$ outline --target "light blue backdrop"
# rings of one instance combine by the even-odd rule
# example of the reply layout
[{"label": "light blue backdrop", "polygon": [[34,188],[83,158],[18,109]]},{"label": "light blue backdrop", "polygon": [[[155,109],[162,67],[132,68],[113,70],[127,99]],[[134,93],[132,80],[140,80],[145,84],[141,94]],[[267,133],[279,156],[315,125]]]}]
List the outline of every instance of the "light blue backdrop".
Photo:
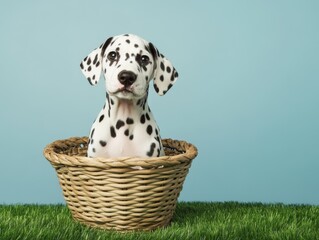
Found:
[{"label": "light blue backdrop", "polygon": [[180,198],[186,201],[249,201],[319,204],[319,108],[319,30],[319,1],[167,1],[19,1],[8,1],[0,2],[0,22],[1,114],[0,203],[55,203],[64,202],[54,170],[41,154],[45,145],[57,139],[87,135],[94,119],[103,105],[104,97],[104,81],[92,88],[80,73],[79,63],[88,53],[110,36],[125,33],[134,33],[154,43],[173,63],[179,72],[179,80],[166,96],[159,98],[151,88],[150,104],[161,130],[162,136],[186,140],[195,144],[199,150],[199,155],[194,161]]}]

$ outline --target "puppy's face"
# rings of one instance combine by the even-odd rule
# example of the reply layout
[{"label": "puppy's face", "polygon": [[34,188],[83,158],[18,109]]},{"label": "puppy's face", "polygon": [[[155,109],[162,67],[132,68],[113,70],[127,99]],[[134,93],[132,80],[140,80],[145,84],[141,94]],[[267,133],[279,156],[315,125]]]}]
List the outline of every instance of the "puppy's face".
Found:
[{"label": "puppy's face", "polygon": [[102,72],[106,81],[106,91],[111,95],[124,99],[139,99],[146,95],[148,90],[149,82],[153,79],[154,88],[157,93],[162,96],[171,88],[177,79],[178,74],[170,61],[163,56],[153,44],[135,35],[130,34],[126,34],[108,38],[100,47],[93,50],[88,56],[84,58],[80,65],[81,70],[91,85],[97,85]]},{"label": "puppy's face", "polygon": [[102,72],[106,80],[106,89],[109,94],[117,96],[118,98],[127,99],[142,98],[147,92],[149,83],[153,76],[155,59],[150,48],[150,44],[144,40],[136,36],[132,35],[126,36],[122,35],[112,39],[112,40],[102,53]]}]

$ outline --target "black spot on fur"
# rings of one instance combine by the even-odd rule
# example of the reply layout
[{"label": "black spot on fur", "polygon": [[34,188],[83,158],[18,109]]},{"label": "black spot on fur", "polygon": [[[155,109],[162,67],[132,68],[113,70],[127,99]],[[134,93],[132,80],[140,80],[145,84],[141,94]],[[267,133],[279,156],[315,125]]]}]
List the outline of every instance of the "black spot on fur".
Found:
[{"label": "black spot on fur", "polygon": [[112,126],[110,127],[111,137],[115,138],[116,136],[115,128]]},{"label": "black spot on fur", "polygon": [[140,120],[140,121],[143,125],[145,122],[145,116],[146,115],[142,114]]},{"label": "black spot on fur", "polygon": [[105,147],[107,143],[105,142],[107,141],[104,141],[100,140],[99,142],[102,147]]},{"label": "black spot on fur", "polygon": [[126,53],[126,57],[125,61],[127,61],[129,59],[129,55],[130,54]]},{"label": "black spot on fur", "polygon": [[95,154],[96,150],[94,147],[92,150]]},{"label": "black spot on fur", "polygon": [[129,136],[129,129],[126,129],[124,133],[126,136]]},{"label": "black spot on fur", "polygon": [[151,53],[154,60],[154,70],[157,68],[156,61],[158,57],[158,51],[150,41],[149,46],[149,48]]},{"label": "black spot on fur", "polygon": [[130,40],[128,39],[125,41],[129,44],[130,44]]},{"label": "black spot on fur", "polygon": [[174,79],[178,77],[178,73],[174,70],[176,69],[174,69],[171,75],[171,76],[170,80],[173,81],[174,81]]},{"label": "black spot on fur", "polygon": [[135,121],[131,118],[127,118],[126,123],[129,124],[133,124],[134,122]]},{"label": "black spot on fur", "polygon": [[146,130],[149,135],[151,135],[153,131],[153,129],[151,125],[148,125]]},{"label": "black spot on fur", "polygon": [[128,138],[131,140],[133,140],[134,136],[132,135]]},{"label": "black spot on fur", "polygon": [[159,89],[157,85],[155,84],[154,83],[154,88],[157,93],[159,92]]},{"label": "black spot on fur", "polygon": [[136,62],[140,65],[141,65],[141,54],[137,54],[135,58]]},{"label": "black spot on fur", "polygon": [[170,80],[172,81],[176,80],[174,79],[178,77],[178,73],[177,72],[174,68],[173,71],[174,72],[172,72]]},{"label": "black spot on fur", "polygon": [[121,127],[125,125],[125,124],[122,120],[118,120],[116,124],[116,129],[120,129]]},{"label": "black spot on fur", "polygon": [[149,122],[150,118],[150,117],[148,113],[144,114],[146,115],[146,118]]},{"label": "black spot on fur", "polygon": [[160,81],[164,82],[162,81],[164,81],[164,76],[162,74],[160,77]]},{"label": "black spot on fur", "polygon": [[151,54],[151,51],[149,45],[144,45],[144,50]]},{"label": "black spot on fur", "polygon": [[134,47],[137,48],[140,46],[138,44],[134,44]]},{"label": "black spot on fur", "polygon": [[95,65],[98,59],[98,54],[96,54],[94,60],[93,61],[93,65]]},{"label": "black spot on fur", "polygon": [[91,71],[91,66],[89,66],[87,70],[90,71]]},{"label": "black spot on fur", "polygon": [[82,61],[80,65],[81,69],[85,68],[84,67]]},{"label": "black spot on fur", "polygon": [[147,151],[147,156],[151,157],[152,155],[153,157],[155,146],[156,148],[156,144],[154,143],[152,143],[150,147],[150,151],[148,153]]},{"label": "black spot on fur", "polygon": [[102,122],[104,118],[104,114],[102,114],[99,119],[99,122]]},{"label": "black spot on fur", "polygon": [[91,136],[90,136],[92,140],[94,133],[95,129],[94,127],[91,133]]},{"label": "black spot on fur", "polygon": [[92,59],[88,58],[87,63],[89,66],[91,64],[91,60]]},{"label": "black spot on fur", "polygon": [[107,39],[103,45],[101,52],[101,56],[103,57],[106,49],[111,42],[113,38],[114,37],[111,37]]},{"label": "black spot on fur", "polygon": [[161,62],[160,65],[161,70],[164,71],[165,71],[165,67],[163,62]]},{"label": "black spot on fur", "polygon": [[171,68],[168,66],[167,65],[166,70],[169,74],[171,72]]},{"label": "black spot on fur", "polygon": [[[108,104],[108,115],[110,118],[110,111],[111,107],[110,102],[110,98],[107,92],[106,91],[106,96]],[[112,99],[111,98],[111,100],[112,100]]]}]

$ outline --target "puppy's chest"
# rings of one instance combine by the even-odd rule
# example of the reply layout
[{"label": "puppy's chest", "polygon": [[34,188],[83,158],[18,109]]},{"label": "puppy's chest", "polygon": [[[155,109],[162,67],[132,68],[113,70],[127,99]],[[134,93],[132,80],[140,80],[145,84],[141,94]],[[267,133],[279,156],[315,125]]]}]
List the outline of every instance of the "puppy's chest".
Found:
[{"label": "puppy's chest", "polygon": [[123,129],[118,129],[116,132],[116,137],[109,136],[107,141],[108,143],[106,151],[108,152],[108,155],[113,156],[139,156],[144,152],[145,152],[144,148],[143,144],[144,145],[146,141],[145,136],[141,136],[134,128],[125,128],[127,129],[121,128]]},{"label": "puppy's chest", "polygon": [[[115,118],[108,117],[107,112],[102,110],[99,115],[92,128],[93,134],[92,136],[94,145],[96,152],[105,156],[144,156],[149,150],[152,143],[158,141],[159,143],[158,129],[151,113],[147,111],[138,115],[119,115]],[[103,143],[102,147],[97,143]]]}]

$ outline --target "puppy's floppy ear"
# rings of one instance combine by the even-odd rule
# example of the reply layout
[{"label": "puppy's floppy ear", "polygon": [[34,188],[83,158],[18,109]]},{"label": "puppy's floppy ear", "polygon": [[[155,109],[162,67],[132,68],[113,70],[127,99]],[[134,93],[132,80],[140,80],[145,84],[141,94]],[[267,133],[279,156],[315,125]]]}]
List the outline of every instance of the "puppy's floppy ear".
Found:
[{"label": "puppy's floppy ear", "polygon": [[106,40],[100,47],[95,49],[87,56],[84,59],[80,64],[81,70],[84,75],[87,79],[91,85],[96,85],[98,82],[100,78],[102,70],[102,61],[104,53],[108,45],[109,45],[113,38],[111,37]]},{"label": "puppy's floppy ear", "polygon": [[154,83],[153,81],[155,91],[161,96],[165,94],[173,85],[177,79],[178,78],[178,74],[176,70],[168,59],[165,58],[152,43],[149,43],[149,48],[152,55],[154,59],[155,64],[154,69]]}]

